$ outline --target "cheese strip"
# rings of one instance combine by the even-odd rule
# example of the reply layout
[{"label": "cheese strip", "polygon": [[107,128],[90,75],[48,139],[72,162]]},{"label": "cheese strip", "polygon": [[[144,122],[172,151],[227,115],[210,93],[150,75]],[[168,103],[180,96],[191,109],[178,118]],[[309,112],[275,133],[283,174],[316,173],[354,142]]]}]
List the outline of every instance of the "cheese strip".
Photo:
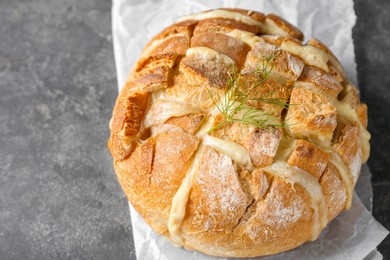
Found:
[{"label": "cheese strip", "polygon": [[181,235],[181,227],[185,214],[185,210],[189,195],[194,179],[194,177],[198,169],[201,152],[203,151],[204,144],[201,144],[196,153],[193,160],[191,165],[180,187],[174,196],[172,200],[172,204],[169,216],[168,223],[168,228],[172,242],[179,246],[183,246],[183,239]]},{"label": "cheese strip", "polygon": [[146,129],[156,124],[161,124],[168,120],[169,118],[174,117],[178,117],[193,113],[199,113],[202,111],[199,109],[184,103],[174,102],[175,101],[156,100],[153,104],[146,115],[144,121],[144,125]]},{"label": "cheese strip", "polygon": [[224,154],[228,156],[234,161],[243,166],[244,166],[248,169],[253,169],[253,165],[252,165],[249,153],[244,147],[234,142],[228,141],[208,135],[204,138],[204,146],[208,145],[210,146],[218,152]]},{"label": "cheese strip", "polygon": [[240,40],[248,45],[252,48],[253,48],[254,44],[259,41],[265,41],[260,37],[259,37],[254,34],[250,32],[249,32],[236,29],[224,34],[226,35]]},{"label": "cheese strip", "polygon": [[295,43],[291,41],[283,41],[280,47],[281,50],[286,51],[299,57],[303,59],[306,64],[321,68],[323,70],[327,72],[329,72],[329,68],[327,64],[328,60],[329,60],[328,56],[325,51],[322,50],[313,46],[307,45],[304,46],[297,43]]}]

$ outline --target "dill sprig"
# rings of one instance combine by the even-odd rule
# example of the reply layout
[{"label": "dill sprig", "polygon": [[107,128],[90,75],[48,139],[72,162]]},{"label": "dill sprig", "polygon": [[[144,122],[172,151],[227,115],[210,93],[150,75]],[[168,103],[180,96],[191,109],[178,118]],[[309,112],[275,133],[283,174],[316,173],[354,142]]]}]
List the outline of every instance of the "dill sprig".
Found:
[{"label": "dill sprig", "polygon": [[286,108],[288,105],[284,98],[274,98],[250,97],[251,93],[257,88],[261,87],[268,78],[273,68],[272,62],[276,55],[271,55],[262,61],[261,67],[255,69],[255,81],[250,84],[247,88],[247,84],[241,80],[239,72],[234,68],[229,74],[229,79],[227,83],[228,88],[226,94],[222,95],[218,92],[208,88],[209,94],[215,106],[224,117],[224,120],[207,131],[209,133],[218,129],[229,123],[237,122],[262,128],[269,126],[284,126],[284,122],[279,122],[279,120],[274,117],[272,111],[268,112],[262,111],[248,105],[248,101],[254,101],[261,102]]}]

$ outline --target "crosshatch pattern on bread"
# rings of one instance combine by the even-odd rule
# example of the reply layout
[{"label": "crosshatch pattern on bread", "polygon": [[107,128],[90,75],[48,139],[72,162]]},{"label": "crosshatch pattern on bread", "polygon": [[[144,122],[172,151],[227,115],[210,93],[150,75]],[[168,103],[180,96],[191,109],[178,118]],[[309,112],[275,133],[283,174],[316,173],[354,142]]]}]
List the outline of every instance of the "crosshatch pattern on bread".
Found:
[{"label": "crosshatch pattern on bread", "polygon": [[[215,256],[232,257],[249,257],[274,254],[292,249],[308,241],[317,239],[324,227],[343,210],[350,207],[354,188],[362,164],[368,160],[370,135],[367,130],[367,106],[360,102],[358,91],[348,79],[339,61],[325,45],[313,38],[304,44],[302,31],[276,15],[238,9],[224,8],[183,17],[157,35],[145,46],[138,61],[130,72],[127,82],[117,98],[110,124],[111,133],[108,145],[114,159],[114,167],[119,181],[129,201],[154,231],[166,237],[176,245]],[[255,121],[244,120],[247,113],[253,113]],[[267,117],[263,124],[257,124],[260,118]],[[252,82],[260,82],[254,88]]]}]

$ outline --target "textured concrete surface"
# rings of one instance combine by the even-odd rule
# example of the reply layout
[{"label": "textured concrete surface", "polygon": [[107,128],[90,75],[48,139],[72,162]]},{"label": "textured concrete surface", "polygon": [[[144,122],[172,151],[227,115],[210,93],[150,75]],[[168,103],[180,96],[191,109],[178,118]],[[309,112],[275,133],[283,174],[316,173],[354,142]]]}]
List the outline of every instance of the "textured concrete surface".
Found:
[{"label": "textured concrete surface", "polygon": [[[106,144],[109,132],[107,125],[116,95],[116,84],[111,32],[111,1],[91,0],[0,0],[0,259],[135,259],[127,203],[115,178]],[[354,36],[362,98],[369,104],[370,127],[373,148],[369,165],[373,173],[374,199],[374,214],[381,223],[390,229],[390,176],[388,172],[390,168],[390,74],[390,2],[386,0],[367,1],[357,0],[355,6],[358,18]],[[385,257],[390,260],[390,237],[379,248]]]},{"label": "textured concrete surface", "polygon": [[[353,33],[357,63],[359,85],[361,89],[362,100],[367,103],[369,110],[369,130],[372,134],[371,147],[371,156],[368,162],[370,168],[373,175],[372,181],[374,196],[373,213],[376,219],[388,229],[390,229],[390,63],[389,59],[390,55],[390,1],[386,0],[376,0],[372,1],[360,0],[355,0],[355,10],[358,18]],[[378,248],[380,252],[384,255],[384,259],[390,259],[390,235],[385,240]]]},{"label": "textured concrete surface", "polygon": [[109,134],[108,123],[117,92],[115,68],[112,50],[111,21],[111,1],[83,0],[20,1],[10,0],[0,0],[0,236],[0,259],[135,259],[134,254],[127,202],[116,180],[106,142]]}]

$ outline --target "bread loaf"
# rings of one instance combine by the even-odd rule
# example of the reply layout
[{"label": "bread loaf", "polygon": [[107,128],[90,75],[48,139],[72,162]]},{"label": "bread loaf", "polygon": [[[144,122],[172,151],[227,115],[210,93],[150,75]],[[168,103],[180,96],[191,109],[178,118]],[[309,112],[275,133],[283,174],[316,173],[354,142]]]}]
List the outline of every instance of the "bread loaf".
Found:
[{"label": "bread loaf", "polygon": [[343,210],[350,208],[354,188],[362,164],[368,160],[370,135],[367,130],[367,106],[360,102],[358,91],[348,79],[339,61],[325,45],[313,38],[303,45],[303,35],[300,30],[276,15],[238,9],[218,9],[183,17],[154,37],[145,47],[139,60],[130,72],[127,82],[117,98],[110,124],[111,133],[108,145],[114,159],[114,166],[119,181],[129,201],[154,231],[180,246],[214,256],[231,257],[250,257],[274,254],[295,248],[305,242],[317,239],[324,227]]}]

